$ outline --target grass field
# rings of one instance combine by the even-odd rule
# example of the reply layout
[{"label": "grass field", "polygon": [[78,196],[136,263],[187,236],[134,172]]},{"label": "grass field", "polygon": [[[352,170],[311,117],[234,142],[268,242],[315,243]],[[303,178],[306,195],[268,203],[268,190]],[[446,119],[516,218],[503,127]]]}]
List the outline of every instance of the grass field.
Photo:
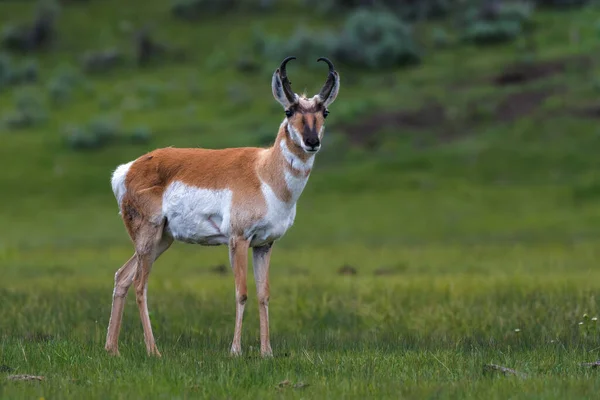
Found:
[{"label": "grass field", "polygon": [[[235,315],[234,284],[226,249],[176,244],[156,262],[149,283],[149,310],[162,359],[147,358],[134,295],[128,298],[121,335],[120,358],[109,357],[103,349],[110,310],[114,272],[133,254],[108,181],[113,168],[153,148],[172,145],[218,147],[266,144],[284,116],[270,95],[270,75],[280,60],[263,60],[264,70],[247,76],[230,67],[257,23],[270,32],[291,32],[286,9],[258,16],[230,15],[193,25],[172,20],[162,2],[108,0],[70,5],[61,11],[60,39],[53,50],[37,55],[41,82],[0,92],[0,117],[24,91],[41,100],[48,113],[47,123],[20,131],[0,129],[0,199],[0,398],[293,398],[594,399],[600,387],[599,371],[579,364],[600,359],[600,268],[599,117],[583,112],[599,105],[599,8],[563,12],[537,11],[535,62],[540,64],[584,54],[587,64],[567,63],[565,70],[516,86],[498,86],[490,79],[523,55],[518,43],[482,49],[459,45],[443,50],[428,48],[421,67],[368,73],[340,67],[342,87],[328,119],[327,139],[299,205],[295,226],[275,245],[272,262],[270,316],[274,359],[259,357],[258,314],[251,274],[240,358],[229,357]],[[47,82],[66,67],[76,68],[76,59],[84,49],[115,45],[126,49],[131,38],[119,30],[124,20],[136,25],[154,21],[158,34],[190,52],[188,61],[139,71],[130,66],[101,77],[84,77],[65,105],[52,105],[47,95]],[[153,134],[149,142],[78,153],[64,144],[65,127],[115,114],[125,127],[148,126]],[[384,127],[381,112],[410,113],[434,101],[443,105],[451,120],[429,117],[425,126],[416,128],[401,122]],[[326,71],[290,64],[289,73],[297,90],[317,91]],[[26,19],[31,6],[27,2],[5,1],[0,3],[0,24]],[[347,137],[352,128],[363,126],[362,136],[376,136],[376,145],[355,144]],[[297,23],[324,27],[328,17],[296,12]],[[483,370],[488,363],[511,368],[527,376],[512,376]],[[7,377],[18,374],[44,375],[44,381],[12,382]],[[429,47],[433,23],[417,27],[421,39]],[[549,91],[533,106],[522,99],[538,91]],[[512,100],[522,108],[516,112],[506,105]],[[356,274],[338,272],[345,265]],[[150,98],[153,106],[138,106]]]}]

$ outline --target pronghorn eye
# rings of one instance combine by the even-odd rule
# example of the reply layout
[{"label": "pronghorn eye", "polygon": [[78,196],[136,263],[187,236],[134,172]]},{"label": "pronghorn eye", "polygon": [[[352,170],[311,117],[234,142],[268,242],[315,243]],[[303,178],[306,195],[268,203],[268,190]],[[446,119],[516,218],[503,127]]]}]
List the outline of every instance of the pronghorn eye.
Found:
[{"label": "pronghorn eye", "polygon": [[329,111],[328,110],[324,110],[323,113],[324,118],[325,118],[329,115]]},{"label": "pronghorn eye", "polygon": [[293,111],[289,109],[284,111],[286,112],[285,113],[288,118],[292,116],[293,115]]}]

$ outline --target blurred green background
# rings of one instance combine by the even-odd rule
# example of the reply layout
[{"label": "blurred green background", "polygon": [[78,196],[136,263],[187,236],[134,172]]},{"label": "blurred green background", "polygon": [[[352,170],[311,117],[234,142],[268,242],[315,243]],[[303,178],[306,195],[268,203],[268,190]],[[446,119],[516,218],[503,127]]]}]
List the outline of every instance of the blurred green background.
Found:
[{"label": "blurred green background", "polygon": [[[596,358],[600,343],[594,315],[598,310],[600,231],[600,4],[584,0],[491,1],[461,0],[70,0],[56,1],[0,0],[0,326],[0,393],[8,398],[33,395],[67,397],[237,397],[307,396],[313,398],[393,397],[440,398],[586,397],[599,387],[593,371],[578,366]],[[294,90],[312,95],[324,84],[328,68],[315,60],[324,55],[334,62],[342,80],[339,96],[330,109],[323,147],[298,206],[297,222],[273,250],[270,311],[275,362],[257,359],[258,316],[252,293],[245,317],[243,346],[248,357],[237,361],[226,358],[234,323],[233,283],[226,249],[175,244],[156,264],[150,279],[149,306],[162,361],[147,360],[134,298],[129,297],[122,334],[121,359],[108,359],[102,349],[109,314],[114,273],[133,253],[108,181],[114,167],[163,146],[215,148],[270,145],[285,114],[270,92],[271,74],[288,54],[298,57],[287,66]],[[483,364],[496,361],[534,375],[530,381],[491,381],[480,372]],[[17,373],[37,373],[48,377],[42,384],[14,384],[2,377]],[[277,383],[287,379],[311,383],[303,391]]]}]

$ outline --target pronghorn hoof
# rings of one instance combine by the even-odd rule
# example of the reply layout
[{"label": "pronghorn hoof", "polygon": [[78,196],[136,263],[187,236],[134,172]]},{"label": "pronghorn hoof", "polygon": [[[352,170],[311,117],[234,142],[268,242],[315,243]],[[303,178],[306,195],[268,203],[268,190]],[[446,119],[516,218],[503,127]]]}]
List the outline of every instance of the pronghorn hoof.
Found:
[{"label": "pronghorn hoof", "polygon": [[106,347],[105,349],[109,355],[117,357],[120,356],[119,350],[118,349],[114,349]]}]

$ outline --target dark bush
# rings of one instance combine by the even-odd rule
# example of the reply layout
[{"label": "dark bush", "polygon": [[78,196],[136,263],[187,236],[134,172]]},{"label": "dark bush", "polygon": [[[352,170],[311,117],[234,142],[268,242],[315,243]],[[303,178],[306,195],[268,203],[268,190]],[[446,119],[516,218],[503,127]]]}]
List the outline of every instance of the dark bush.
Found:
[{"label": "dark bush", "polygon": [[185,52],[180,49],[174,47],[169,44],[158,40],[154,38],[149,27],[145,27],[135,32],[134,43],[134,49],[136,64],[141,67],[145,66],[157,61],[176,60],[182,61],[185,57]]},{"label": "dark bush", "polygon": [[452,39],[450,35],[449,35],[447,31],[438,27],[433,29],[431,38],[435,47],[439,49],[449,47],[452,43]]},{"label": "dark bush", "polygon": [[124,131],[121,127],[118,119],[107,116],[102,116],[93,120],[86,126],[67,126],[65,130],[67,146],[74,150],[96,150],[111,146],[122,144],[146,144],[151,138],[151,132],[149,128],[142,126],[135,128],[129,132]]},{"label": "dark bush", "polygon": [[128,135],[129,141],[133,144],[145,144],[149,142],[151,138],[151,132],[149,128],[144,126],[140,126],[133,129],[131,133]]},{"label": "dark bush", "polygon": [[223,13],[236,6],[237,0],[174,0],[171,7],[171,12],[175,17],[186,20],[195,20],[200,18],[203,16],[218,13]]},{"label": "dark bush", "polygon": [[300,25],[289,38],[269,37],[264,35],[258,31],[255,32],[254,48],[271,59],[282,59],[291,54],[295,55],[300,63],[311,62],[310,65],[314,64],[312,61],[319,57],[336,52],[338,44],[338,40],[336,36],[329,32],[314,32]]},{"label": "dark bush", "polygon": [[330,55],[340,62],[352,66],[366,68],[382,68],[415,64],[420,62],[421,56],[417,45],[413,39],[411,28],[395,15],[381,11],[359,10],[349,15],[340,33],[329,31],[316,32],[300,26],[288,39],[266,36],[259,30],[255,30],[253,49],[259,53],[273,59],[281,59],[291,54],[298,56],[298,62],[308,62],[311,67],[316,67],[314,60],[324,55]]},{"label": "dark bush", "polygon": [[20,66],[14,64],[12,58],[6,54],[0,53],[0,90],[7,87],[36,82],[38,78],[38,63],[34,60],[27,60]]},{"label": "dark bush", "polygon": [[304,4],[322,13],[337,13],[341,11],[356,11],[356,9],[373,9],[383,11],[391,12],[403,19],[408,20],[419,20],[440,17],[446,15],[450,12],[452,5],[458,0],[304,0]]},{"label": "dark bush", "polygon": [[82,76],[76,69],[69,65],[63,65],[58,68],[54,75],[47,84],[47,89],[50,100],[54,105],[63,104],[70,100],[72,93],[76,87],[80,87],[84,85],[84,81]]},{"label": "dark bush", "polygon": [[515,39],[526,30],[531,28],[531,17],[533,10],[532,6],[528,3],[517,2],[513,3],[493,2],[480,7],[473,7],[469,8],[465,15],[464,22],[465,28],[462,35],[462,40],[478,45],[488,45],[508,42]]},{"label": "dark bush", "polygon": [[540,6],[545,7],[578,7],[593,3],[591,0],[536,0],[535,3]]},{"label": "dark bush", "polygon": [[392,14],[378,11],[359,10],[348,17],[344,25],[335,53],[340,61],[353,65],[370,68],[382,68],[415,64],[420,62],[421,57],[418,47],[413,38],[411,27]]},{"label": "dark bush", "polygon": [[0,53],[0,90],[5,87],[9,85],[10,76],[12,72],[12,61],[10,57],[6,54]]},{"label": "dark bush", "polygon": [[[273,10],[276,0],[172,0],[171,11],[172,15],[177,18],[190,21],[194,21],[204,17],[209,17],[216,14],[220,14],[233,11],[256,12],[263,12]],[[286,0],[279,0],[282,2],[288,1]]]},{"label": "dark bush", "polygon": [[61,81],[57,79],[53,79],[48,83],[47,88],[50,100],[54,104],[63,104],[70,100],[71,96],[72,90],[70,86],[66,85]]},{"label": "dark bush", "polygon": [[21,68],[20,75],[20,83],[33,83],[37,81],[39,73],[39,67],[37,61],[33,60],[27,60]]},{"label": "dark bush", "polygon": [[6,26],[1,37],[1,42],[2,46],[11,51],[18,52],[26,52],[35,51],[49,46],[55,38],[55,22],[60,8],[57,2],[49,0],[39,2],[33,18],[33,22],[29,24],[13,25]]},{"label": "dark bush", "polygon": [[12,111],[4,115],[3,122],[6,127],[14,130],[32,127],[44,122],[48,118],[43,104],[38,97],[32,91],[22,91],[15,94],[15,109]]},{"label": "dark bush", "polygon": [[99,149],[104,145],[93,135],[88,132],[85,128],[78,126],[70,126],[65,129],[66,131],[66,142],[69,147],[74,150],[88,150]]},{"label": "dark bush", "polygon": [[108,145],[113,143],[117,138],[119,134],[120,130],[120,126],[119,121],[114,118],[106,117],[100,117],[91,121],[88,128],[91,135],[96,138],[99,144],[104,145]]},{"label": "dark bush", "polygon": [[81,58],[81,63],[83,70],[87,73],[103,73],[111,70],[124,64],[124,55],[117,49],[106,49],[108,50],[94,51],[86,51]]}]

